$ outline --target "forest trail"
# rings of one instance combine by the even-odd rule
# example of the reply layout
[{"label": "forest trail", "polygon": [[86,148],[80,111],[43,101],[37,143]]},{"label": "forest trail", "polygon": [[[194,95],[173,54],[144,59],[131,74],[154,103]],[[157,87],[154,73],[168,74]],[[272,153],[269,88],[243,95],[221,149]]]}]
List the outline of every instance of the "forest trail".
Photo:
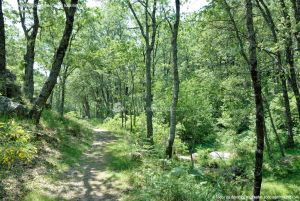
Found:
[{"label": "forest trail", "polygon": [[114,136],[108,131],[100,129],[94,129],[94,139],[93,143],[91,147],[82,157],[78,166],[72,168],[61,177],[58,181],[54,182],[52,187],[48,187],[46,191],[49,196],[54,195],[59,198],[65,200],[77,201],[81,200],[83,201],[116,200],[120,200],[120,195],[123,190],[121,182],[110,172],[107,170],[108,160],[105,156],[107,146],[115,141],[116,137]]}]

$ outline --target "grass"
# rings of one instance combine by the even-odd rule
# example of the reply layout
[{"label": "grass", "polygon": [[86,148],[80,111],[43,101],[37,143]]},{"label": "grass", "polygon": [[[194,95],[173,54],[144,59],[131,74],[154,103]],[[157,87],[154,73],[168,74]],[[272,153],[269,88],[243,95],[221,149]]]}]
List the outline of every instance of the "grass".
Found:
[{"label": "grass", "polygon": [[[3,188],[0,192],[0,199],[1,197],[1,191],[4,195],[4,192],[7,187],[5,183],[6,180],[13,180],[17,189],[14,191],[6,191],[4,196],[10,200],[39,201],[48,201],[62,200],[61,198],[57,198],[43,194],[39,187],[39,182],[45,183],[60,179],[60,174],[78,163],[83,153],[91,146],[92,136],[91,126],[86,121],[77,119],[71,116],[68,116],[63,120],[58,117],[58,115],[50,111],[44,111],[43,114],[40,126],[36,128],[31,121],[14,118],[12,119],[25,130],[34,135],[39,137],[33,137],[31,141],[34,143],[39,150],[35,160],[31,163],[27,164],[16,164],[12,169],[2,169],[5,167],[0,167],[0,173],[4,171],[5,175],[1,173],[2,187]],[[12,120],[6,117],[0,120],[3,122]],[[31,174],[36,171],[38,175],[32,176]],[[36,176],[39,179],[35,179]]]},{"label": "grass", "polygon": [[105,155],[107,161],[109,161],[108,166],[107,168],[112,171],[118,172],[132,170],[139,166],[141,161],[137,160],[133,160],[130,155],[133,151],[133,147],[131,147],[128,141],[123,137],[118,137],[117,141],[107,146],[107,151]]},{"label": "grass", "polygon": [[[111,159],[117,162],[111,162],[112,170],[123,171],[126,173],[131,183],[135,187],[127,196],[128,200],[137,200],[141,199],[143,193],[142,188],[148,188],[144,185],[151,185],[151,183],[145,183],[144,169],[154,173],[154,176],[167,174],[174,166],[181,167],[189,166],[189,162],[172,160],[166,170],[162,170],[160,161],[158,157],[153,155],[148,155],[144,156],[141,162],[136,166],[127,158],[123,156],[133,151],[138,149],[134,143],[128,143],[128,141],[137,141],[129,138],[135,138],[136,136],[128,131],[117,126],[113,119],[112,121],[105,125],[109,129],[113,131],[116,130],[120,133],[121,139],[115,147],[113,147],[113,151],[116,155],[112,154]],[[300,172],[299,174],[300,162],[299,158],[300,156],[300,147],[285,150],[287,158],[293,158],[292,163],[290,166],[280,164],[280,154],[278,152],[276,145],[273,145],[274,157],[276,162],[269,160],[266,152],[264,164],[265,164],[262,188],[261,194],[264,196],[294,196],[295,200],[297,200],[296,196],[300,195]],[[217,146],[208,146],[210,145],[197,146],[199,156],[206,155],[206,156],[212,151],[230,151],[228,152],[243,151],[237,156],[240,157],[238,161],[243,167],[243,163],[247,168],[247,177],[245,185],[241,193],[240,182],[235,180],[227,181],[229,180],[224,181],[217,175],[221,172],[221,169],[230,167],[236,165],[236,160],[232,160],[224,162],[216,161],[210,161],[213,162],[220,163],[216,171],[216,174],[213,173],[206,175],[214,178],[210,178],[215,182],[223,182],[222,187],[228,189],[223,193],[227,194],[234,193],[229,189],[235,189],[235,194],[252,195],[254,155],[254,144],[253,140],[246,140],[237,146],[233,146],[232,142],[228,143],[228,139],[224,136],[221,141]],[[202,170],[207,170],[207,162],[203,161],[202,158],[196,163],[196,167]],[[155,147],[162,150],[165,147]],[[151,166],[155,163],[155,167]],[[271,167],[269,170],[267,166]],[[155,179],[153,182],[157,182]],[[160,185],[158,183],[154,185]],[[244,139],[239,139],[240,141]]]},{"label": "grass", "polygon": [[[160,153],[165,148],[161,146],[155,146],[154,150],[148,150],[136,139],[141,135],[137,134],[133,134],[114,123],[102,124],[93,120],[92,127],[105,127],[113,132],[115,139],[105,145],[104,154],[106,169],[112,176],[113,180],[119,180],[124,189],[128,189],[127,194],[123,196],[125,200],[144,200],[154,195],[161,194],[157,199],[163,199],[160,196],[165,196],[172,201],[173,185],[178,188],[178,192],[182,192],[187,193],[187,199],[192,197],[186,190],[199,185],[201,193],[207,191],[207,195],[215,190],[215,184],[218,184],[219,188],[226,188],[223,193],[231,193],[236,194],[251,195],[253,176],[253,168],[254,160],[250,145],[245,147],[244,157],[228,161],[224,163],[217,160],[211,161],[206,157],[210,151],[219,150],[223,150],[228,151],[228,143],[223,146],[220,143],[217,148],[209,146],[197,146],[200,159],[195,165],[202,175],[198,178],[194,177],[190,169],[190,162],[186,161],[171,160],[167,162],[161,159],[161,155],[152,153]],[[83,120],[79,120],[72,117],[68,117],[64,120],[58,120],[57,116],[50,112],[46,112],[43,117],[42,124],[42,131],[46,136],[50,136],[48,144],[53,152],[45,159],[46,163],[47,173],[41,176],[43,181],[48,182],[59,180],[61,173],[78,164],[83,153],[91,146],[92,138],[90,124]],[[279,155],[275,154],[276,162],[269,160],[266,153],[264,164],[265,164],[262,188],[262,195],[267,196],[295,196],[300,195],[300,177],[299,173],[300,161],[300,150],[298,146],[294,149],[286,149],[287,158],[291,159],[291,165],[283,165],[278,162]],[[249,177],[246,182],[246,186],[241,193],[239,181],[234,180],[225,180],[219,176],[223,168],[227,168],[236,165],[236,162],[247,164],[249,170],[247,174]],[[38,186],[38,183],[31,183],[27,188],[27,194],[23,200],[26,201],[50,201],[63,200],[62,198],[45,195]],[[209,162],[220,163],[217,169],[211,170],[210,174],[204,173],[211,168],[207,165]],[[132,153],[141,153],[141,157],[134,158]],[[178,168],[180,175],[175,178],[173,172],[178,173]],[[168,184],[169,180],[175,184]],[[236,192],[231,192],[232,188]]]},{"label": "grass", "polygon": [[31,192],[25,197],[24,201],[65,201],[61,198],[55,198],[48,196],[44,195],[40,192],[36,191],[32,192]]}]

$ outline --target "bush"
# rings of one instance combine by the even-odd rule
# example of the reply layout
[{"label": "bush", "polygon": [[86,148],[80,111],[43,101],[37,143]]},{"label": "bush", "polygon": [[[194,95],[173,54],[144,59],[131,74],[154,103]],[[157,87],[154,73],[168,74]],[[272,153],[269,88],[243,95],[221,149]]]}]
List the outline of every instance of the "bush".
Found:
[{"label": "bush", "polygon": [[0,141],[1,142],[0,149],[0,163],[9,167],[11,167],[14,163],[21,162],[29,163],[36,155],[37,153],[37,149],[31,142],[31,137],[30,133],[25,130],[22,126],[18,125],[15,121],[11,120],[6,123],[0,123],[0,136],[1,134]]}]

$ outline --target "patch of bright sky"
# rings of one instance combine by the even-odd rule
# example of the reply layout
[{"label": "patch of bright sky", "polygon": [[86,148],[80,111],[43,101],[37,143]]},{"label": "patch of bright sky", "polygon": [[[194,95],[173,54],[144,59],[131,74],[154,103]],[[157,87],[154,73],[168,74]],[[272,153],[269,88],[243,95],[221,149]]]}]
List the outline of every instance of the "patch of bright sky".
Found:
[{"label": "patch of bright sky", "polygon": [[[181,12],[184,13],[191,13],[197,11],[208,4],[207,0],[188,0],[187,2],[182,5],[181,6]],[[101,4],[101,0],[88,0],[87,2],[87,6],[90,7],[99,7]],[[17,9],[17,1],[15,0],[11,0],[13,1],[9,1],[9,5],[10,3],[14,9]],[[171,0],[170,1],[171,3]],[[173,3],[173,0],[172,1]]]},{"label": "patch of bright sky", "polygon": [[[188,0],[187,2],[182,5],[181,6],[181,12],[184,13],[191,13],[197,11],[208,4],[207,0]],[[100,6],[101,2],[101,0],[88,0],[87,2],[87,6],[90,7],[96,7]],[[171,3],[171,0],[170,1]],[[172,1],[173,3],[173,0]]]}]

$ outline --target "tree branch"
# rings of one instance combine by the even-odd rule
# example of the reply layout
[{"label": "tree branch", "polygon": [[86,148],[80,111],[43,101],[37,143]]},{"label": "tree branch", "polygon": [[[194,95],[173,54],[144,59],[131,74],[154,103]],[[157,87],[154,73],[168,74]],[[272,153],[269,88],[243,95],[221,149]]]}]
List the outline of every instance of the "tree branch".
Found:
[{"label": "tree branch", "polygon": [[135,11],[132,6],[132,5],[129,0],[126,1],[128,6],[132,13],[136,21],[137,22],[140,29],[141,33],[145,40],[147,39],[145,38],[147,38],[142,24],[138,18]]}]

